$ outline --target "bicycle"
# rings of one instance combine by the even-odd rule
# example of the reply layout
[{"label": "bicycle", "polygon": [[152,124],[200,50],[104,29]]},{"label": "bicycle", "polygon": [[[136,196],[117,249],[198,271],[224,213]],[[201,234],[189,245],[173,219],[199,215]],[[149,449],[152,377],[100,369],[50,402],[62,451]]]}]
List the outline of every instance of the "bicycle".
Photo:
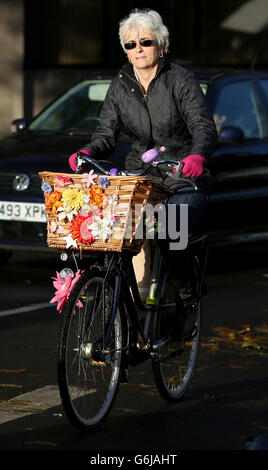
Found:
[{"label": "bicycle", "polygon": [[[154,380],[159,392],[164,399],[170,402],[176,402],[182,399],[190,387],[196,368],[200,343],[201,301],[204,290],[204,283],[208,246],[206,236],[194,236],[189,240],[187,249],[193,250],[193,260],[195,292],[192,304],[195,315],[194,330],[186,337],[180,337],[179,330],[183,322],[183,316],[180,312],[180,299],[164,270],[160,250],[156,242],[152,241],[153,255],[152,273],[149,294],[146,304],[141,301],[132,261],[133,256],[130,252],[114,253],[98,253],[98,259],[91,263],[74,286],[63,311],[62,324],[59,334],[58,353],[58,382],[63,407],[71,423],[81,431],[88,432],[103,424],[113,406],[120,383],[127,381],[129,368],[151,359]],[[98,162],[89,157],[80,154],[79,163],[84,162],[90,163],[102,173],[107,175],[107,170]]]}]

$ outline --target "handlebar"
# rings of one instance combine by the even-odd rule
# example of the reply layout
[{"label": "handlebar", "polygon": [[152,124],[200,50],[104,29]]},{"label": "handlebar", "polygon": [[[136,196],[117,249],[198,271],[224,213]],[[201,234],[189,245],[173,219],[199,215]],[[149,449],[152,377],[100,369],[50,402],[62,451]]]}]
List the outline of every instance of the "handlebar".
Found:
[{"label": "handlebar", "polygon": [[[86,162],[89,163],[99,170],[102,174],[116,176],[144,176],[149,170],[150,166],[144,170],[140,172],[131,172],[114,168],[107,170],[96,160],[80,151],[77,152],[76,165],[77,163],[76,173],[80,173],[82,164]],[[163,159],[153,160],[153,158],[150,162],[152,166],[157,167],[163,164],[172,164],[172,173],[165,172],[172,177],[177,180],[182,180],[191,185],[197,190],[197,186],[191,181],[182,177],[181,176],[182,169],[184,164],[182,162],[171,159]],[[144,162],[143,156],[146,154],[143,154],[141,158]]]},{"label": "handlebar", "polygon": [[86,162],[91,164],[92,165],[96,168],[100,170],[102,174],[114,176],[139,176],[144,175],[147,170],[140,172],[129,172],[124,170],[120,170],[116,168],[113,168],[109,170],[107,170],[97,161],[90,156],[87,155],[80,151],[78,153],[77,151],[76,165],[77,163],[76,173],[80,173],[81,168],[82,164]]}]

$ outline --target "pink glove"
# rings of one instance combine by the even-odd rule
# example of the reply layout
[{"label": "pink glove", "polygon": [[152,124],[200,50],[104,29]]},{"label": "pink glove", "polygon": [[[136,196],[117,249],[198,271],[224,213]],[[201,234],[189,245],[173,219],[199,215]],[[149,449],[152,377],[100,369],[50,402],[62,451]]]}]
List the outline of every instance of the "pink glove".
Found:
[{"label": "pink glove", "polygon": [[186,176],[191,178],[200,176],[203,172],[205,160],[205,158],[200,155],[194,154],[196,155],[190,155],[181,160],[184,164],[183,168],[182,169],[182,173]]},{"label": "pink glove", "polygon": [[[75,172],[77,167],[76,161],[77,155],[78,157],[77,152],[73,154],[69,157],[69,164],[72,170]],[[90,154],[91,153],[87,150],[83,149],[83,151],[81,148],[81,152],[83,152],[87,155],[89,156]]]}]

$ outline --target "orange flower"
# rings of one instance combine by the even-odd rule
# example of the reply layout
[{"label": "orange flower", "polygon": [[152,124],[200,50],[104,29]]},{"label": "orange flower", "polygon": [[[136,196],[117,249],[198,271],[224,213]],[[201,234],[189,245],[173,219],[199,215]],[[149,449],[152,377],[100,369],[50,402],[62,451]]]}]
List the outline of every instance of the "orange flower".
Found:
[{"label": "orange flower", "polygon": [[86,215],[82,215],[78,214],[73,220],[70,226],[70,233],[72,234],[72,238],[77,240],[78,243],[89,244],[93,242],[94,241],[94,237],[90,233],[90,231],[87,231],[86,238],[83,238],[83,235],[85,228],[84,229],[85,223],[83,226],[81,231],[81,227],[83,223],[83,222],[88,221],[88,225],[89,225],[93,222],[93,218],[90,214],[90,216]]},{"label": "orange flower", "polygon": [[103,206],[103,190],[100,186],[96,185],[93,185],[87,192],[87,193],[90,197],[90,204],[95,204],[99,207],[102,208]]},{"label": "orange flower", "polygon": [[57,210],[58,207],[62,206],[61,197],[62,197],[62,193],[57,191],[55,191],[49,194],[45,194],[45,202],[46,210],[47,212],[51,211],[52,214],[55,214]]}]

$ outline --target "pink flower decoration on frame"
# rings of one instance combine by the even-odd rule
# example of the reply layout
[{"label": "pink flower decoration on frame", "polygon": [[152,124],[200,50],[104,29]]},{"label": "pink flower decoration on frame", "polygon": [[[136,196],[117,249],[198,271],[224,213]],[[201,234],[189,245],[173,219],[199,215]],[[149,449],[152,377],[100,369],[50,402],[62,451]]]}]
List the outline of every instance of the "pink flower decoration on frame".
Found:
[{"label": "pink flower decoration on frame", "polygon": [[[83,271],[78,270],[73,278],[70,274],[67,274],[66,278],[64,279],[61,278],[59,272],[56,272],[56,277],[52,277],[53,281],[53,285],[56,289],[54,297],[50,300],[50,304],[51,303],[57,302],[57,311],[61,312],[68,299],[71,292],[75,284],[80,277]],[[82,303],[79,299],[76,306],[82,307]]]}]

